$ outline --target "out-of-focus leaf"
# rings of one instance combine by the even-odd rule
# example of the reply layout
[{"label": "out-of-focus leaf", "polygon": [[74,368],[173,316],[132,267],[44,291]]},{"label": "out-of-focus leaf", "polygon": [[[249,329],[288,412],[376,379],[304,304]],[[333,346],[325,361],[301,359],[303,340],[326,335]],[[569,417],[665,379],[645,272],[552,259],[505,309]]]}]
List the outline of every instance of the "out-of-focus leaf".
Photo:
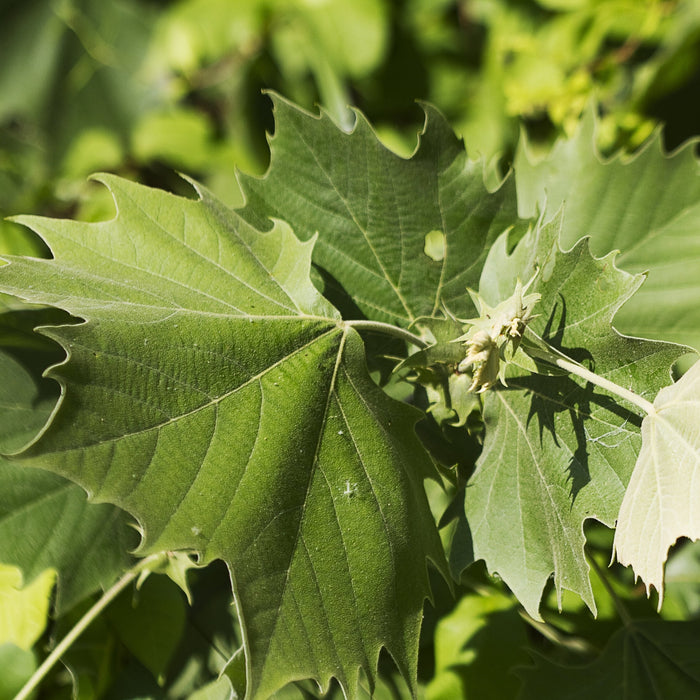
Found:
[{"label": "out-of-focus leaf", "polygon": [[163,680],[166,669],[180,641],[185,628],[186,602],[181,590],[165,576],[151,575],[136,592],[128,591],[113,602],[106,613],[123,644],[153,675],[156,680]]},{"label": "out-of-focus leaf", "polygon": [[189,695],[189,700],[232,700],[238,697],[233,690],[230,680],[225,675]]},{"label": "out-of-focus leaf", "polygon": [[166,112],[152,112],[143,117],[134,130],[132,138],[132,151],[139,160],[146,162],[161,159],[174,166],[192,172],[206,170],[207,162],[213,158],[213,139],[212,126],[201,112],[183,109]]},{"label": "out-of-focus leaf", "polygon": [[520,212],[524,215],[532,214],[538,206],[553,214],[563,205],[562,244],[565,248],[574,245],[582,236],[590,236],[591,251],[598,256],[619,249],[616,265],[633,273],[648,272],[647,281],[615,315],[615,326],[626,334],[681,343],[700,349],[700,190],[700,167],[691,144],[673,154],[664,154],[660,133],[642,150],[629,159],[619,156],[604,162],[595,149],[593,137],[595,123],[590,111],[574,137],[559,142],[547,157],[535,163],[529,156],[526,148],[520,148],[515,167]]},{"label": "out-of-focus leaf", "polygon": [[614,635],[599,657],[593,663],[583,666],[561,666],[536,655],[535,667],[521,672],[524,683],[521,695],[522,700],[593,700],[651,700],[700,697],[700,622],[670,622],[659,620],[631,621]]},{"label": "out-of-focus leaf", "polygon": [[[54,5],[40,0],[25,2],[7,0],[3,5],[3,21],[0,27],[0,45],[2,49],[2,64],[0,68],[0,122],[23,113],[37,113],[46,105],[51,89],[66,27],[56,14]],[[27,46],[33,47],[32,60],[28,60]]]},{"label": "out-of-focus leaf", "polygon": [[439,620],[435,633],[435,675],[426,689],[426,700],[451,700],[455,698],[481,700],[499,700],[516,696],[520,682],[513,672],[513,668],[527,661],[525,647],[527,642],[526,627],[518,611],[516,603],[510,598],[495,593],[487,596],[465,596],[452,612]]},{"label": "out-of-focus leaf", "polygon": [[0,700],[12,700],[30,678],[36,669],[37,664],[33,653],[20,648],[10,643],[0,643]]},{"label": "out-of-focus leaf", "polygon": [[684,545],[670,557],[664,571],[665,589],[664,603],[661,613],[667,619],[687,619],[700,616],[700,542],[692,542]]}]

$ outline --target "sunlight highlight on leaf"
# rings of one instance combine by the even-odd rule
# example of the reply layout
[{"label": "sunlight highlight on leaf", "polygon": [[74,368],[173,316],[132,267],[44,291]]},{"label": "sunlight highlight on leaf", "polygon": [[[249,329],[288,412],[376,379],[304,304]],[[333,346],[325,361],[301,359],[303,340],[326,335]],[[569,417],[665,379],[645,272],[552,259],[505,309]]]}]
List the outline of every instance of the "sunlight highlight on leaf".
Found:
[{"label": "sunlight highlight on leaf", "polygon": [[661,390],[654,402],[656,414],[645,417],[642,426],[642,447],[618,516],[614,545],[617,559],[623,564],[632,566],[636,575],[644,581],[649,593],[652,586],[659,592],[659,610],[663,601],[663,567],[669,548],[679,537],[700,538],[700,362],[696,362],[691,369],[674,384]]}]

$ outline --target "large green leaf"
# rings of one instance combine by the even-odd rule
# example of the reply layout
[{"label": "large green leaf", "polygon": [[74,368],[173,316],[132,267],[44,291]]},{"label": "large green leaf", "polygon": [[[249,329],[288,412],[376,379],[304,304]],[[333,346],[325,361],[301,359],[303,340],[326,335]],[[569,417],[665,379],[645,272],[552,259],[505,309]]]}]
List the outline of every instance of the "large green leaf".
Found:
[{"label": "large green leaf", "polygon": [[334,676],[352,696],[361,670],[374,679],[379,651],[385,645],[410,683],[415,683],[418,638],[423,600],[428,593],[427,557],[441,564],[442,550],[422,484],[433,468],[413,430],[417,412],[386,397],[368,377],[361,338],[316,291],[309,279],[311,244],[300,244],[284,224],[262,234],[199,188],[200,200],[189,200],[104,175],[120,212],[113,221],[95,224],[28,218],[22,219],[44,237],[54,254],[54,260],[15,259],[0,271],[1,288],[34,301],[56,305],[84,319],[86,323],[45,330],[65,347],[69,360],[49,373],[64,387],[60,405],[48,427],[24,454],[24,463],[45,466],[82,484],[96,500],[114,502],[137,516],[143,531],[142,551],[189,549],[199,553],[203,562],[221,557],[229,566],[246,649],[248,693],[252,697],[265,697],[292,679],[313,677],[324,687]]},{"label": "large green leaf", "polygon": [[533,162],[526,149],[522,147],[515,165],[520,212],[530,216],[537,206],[553,213],[563,204],[562,246],[569,247],[583,236],[590,236],[591,249],[596,256],[620,249],[616,262],[620,267],[633,273],[648,271],[648,281],[616,315],[616,324],[621,330],[632,335],[684,343],[700,349],[700,168],[691,144],[670,155],[664,154],[660,133],[632,158],[618,156],[605,163],[597,153],[594,144],[594,121],[590,114],[573,138],[558,143],[547,157],[538,162]]},{"label": "large green leaf", "polygon": [[[370,318],[406,326],[418,317],[434,315],[445,301],[459,316],[474,312],[464,287],[476,286],[489,246],[501,232],[517,223],[513,178],[491,194],[484,184],[483,163],[469,160],[463,147],[437,110],[425,105],[426,122],[417,150],[410,159],[404,159],[384,148],[361,113],[351,134],[343,133],[327,116],[313,117],[275,96],[276,132],[271,144],[271,166],[263,180],[243,176],[241,184],[249,204],[243,214],[262,228],[266,225],[261,216],[279,217],[291,224],[296,234],[305,241],[318,234],[313,259],[350,295],[363,314]],[[444,239],[440,255],[433,253],[436,237]]]},{"label": "large green leaf", "polygon": [[698,662],[697,641],[700,628],[698,622],[671,622],[659,620],[642,620],[631,622],[615,634],[601,654],[593,663],[580,666],[562,666],[536,656],[536,668],[523,670],[524,685],[520,699],[525,700],[558,700],[562,698],[569,700],[656,700],[682,698],[694,698],[700,696],[700,666]]},{"label": "large green leaf", "polygon": [[[640,446],[639,419],[632,406],[572,376],[531,374],[513,370],[506,386],[489,391],[484,402],[485,441],[482,453],[466,490],[465,512],[471,531],[475,558],[484,558],[489,569],[500,574],[530,614],[536,617],[543,587],[552,573],[560,595],[562,587],[578,593],[592,610],[596,610],[584,554],[583,522],[589,517],[613,525]],[[492,306],[510,296],[519,277],[524,282],[536,275],[529,292],[542,294],[529,327],[559,350],[613,382],[650,397],[670,381],[670,365],[685,350],[680,346],[622,337],[610,326],[616,310],[637,288],[643,280],[616,269],[613,254],[597,260],[589,252],[587,239],[565,253],[559,248],[559,222],[539,226],[523,238],[509,256],[505,234],[492,248],[482,274],[479,294]]]},{"label": "large green leaf", "polygon": [[674,384],[661,390],[654,401],[655,413],[646,416],[642,424],[642,448],[619,512],[614,544],[617,558],[621,563],[631,565],[637,575],[645,581],[648,592],[653,585],[659,593],[659,609],[663,599],[663,567],[670,546],[680,537],[700,538],[700,396],[700,362],[696,364]]}]

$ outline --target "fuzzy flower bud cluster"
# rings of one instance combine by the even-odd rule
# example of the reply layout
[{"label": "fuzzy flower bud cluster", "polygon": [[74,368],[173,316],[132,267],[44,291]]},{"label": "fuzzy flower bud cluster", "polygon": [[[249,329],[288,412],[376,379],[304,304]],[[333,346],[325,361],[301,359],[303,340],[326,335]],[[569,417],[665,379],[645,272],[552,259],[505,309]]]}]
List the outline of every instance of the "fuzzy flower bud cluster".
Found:
[{"label": "fuzzy flower bud cluster", "polygon": [[478,295],[470,291],[472,298],[480,313],[479,318],[464,320],[466,333],[457,340],[465,343],[467,349],[466,356],[458,365],[458,372],[472,371],[472,380],[469,391],[483,392],[494,386],[499,379],[505,385],[505,369],[517,350],[526,326],[533,317],[532,311],[534,306],[540,299],[540,293],[525,294],[532,280],[524,287],[518,279],[513,295],[492,309]]}]

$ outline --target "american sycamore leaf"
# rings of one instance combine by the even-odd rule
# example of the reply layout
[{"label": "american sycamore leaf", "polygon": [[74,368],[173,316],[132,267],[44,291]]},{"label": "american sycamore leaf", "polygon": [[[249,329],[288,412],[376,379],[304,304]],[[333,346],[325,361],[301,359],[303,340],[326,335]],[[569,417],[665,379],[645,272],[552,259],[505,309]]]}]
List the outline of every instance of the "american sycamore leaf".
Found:
[{"label": "american sycamore leaf", "polygon": [[196,552],[203,563],[220,558],[228,564],[245,647],[248,697],[266,697],[293,679],[314,678],[324,688],[334,676],[351,697],[356,692],[360,670],[373,682],[380,650],[385,646],[410,684],[415,687],[419,629],[424,599],[429,593],[427,558],[442,566],[443,552],[422,484],[433,466],[413,431],[418,412],[387,397],[368,376],[361,337],[314,288],[309,277],[312,243],[301,244],[284,223],[262,234],[197,186],[198,200],[185,199],[109,176],[100,177],[113,193],[119,215],[109,222],[91,224],[28,217],[21,219],[43,237],[55,258],[48,260],[16,258],[0,270],[0,288],[35,302],[56,305],[84,321],[43,330],[63,346],[69,358],[48,374],[61,383],[62,397],[49,425],[22,455],[22,464],[50,469],[81,484],[94,500],[115,503],[137,517],[144,538],[139,553],[182,549]]},{"label": "american sycamore leaf", "polygon": [[649,593],[651,585],[659,592],[659,609],[663,601],[663,569],[670,546],[681,537],[700,539],[700,404],[700,363],[696,363],[676,383],[661,390],[653,403],[657,413],[645,416],[642,425],[642,447],[619,512],[614,544],[617,560],[626,565],[631,565],[636,575],[644,581]]},{"label": "american sycamore leaf", "polygon": [[[130,526],[131,519],[117,507],[106,504],[88,504],[84,488],[58,475],[41,469],[27,469],[0,455],[0,562],[18,567],[28,585],[46,570],[51,569],[57,573],[57,582],[54,609],[59,616],[91,594],[110,585],[134,561],[129,552],[139,543],[136,534]],[[63,358],[63,353],[44,337],[33,333],[34,326],[66,319],[51,309],[18,309],[0,314],[0,452],[14,452],[32,440],[46,423],[58,397],[56,382],[40,379],[44,367]]]},{"label": "american sycamore leaf", "polygon": [[[594,612],[595,607],[584,550],[583,521],[593,517],[612,527],[640,447],[640,410],[575,377],[532,374],[513,367],[507,377],[507,386],[500,385],[485,393],[484,411],[485,437],[483,450],[465,493],[465,512],[473,543],[474,559],[483,558],[490,571],[499,573],[531,615],[536,618],[543,587],[552,574],[559,596],[563,588],[576,592]],[[643,280],[616,269],[613,253],[599,260],[590,254],[587,239],[580,240],[571,250],[563,251],[559,244],[559,221],[536,226],[509,255],[505,234],[492,248],[483,271],[479,292],[491,307],[511,295],[518,279],[525,282],[535,277],[527,293],[540,293],[529,328],[555,348],[617,384],[650,398],[663,386],[669,384],[671,363],[686,350],[680,346],[623,337],[611,325],[617,309],[638,287]]]},{"label": "american sycamore leaf", "polygon": [[249,204],[242,214],[262,228],[270,225],[265,216],[286,220],[303,241],[318,235],[313,260],[329,274],[329,295],[340,284],[365,317],[406,327],[419,317],[437,315],[445,302],[458,316],[473,314],[473,306],[464,288],[476,286],[488,248],[504,229],[518,225],[513,178],[508,178],[496,192],[489,192],[484,183],[483,162],[468,160],[464,147],[438,111],[425,105],[426,123],[413,157],[404,160],[383,146],[364,117],[357,112],[355,129],[349,134],[340,130],[325,113],[317,118],[274,96],[276,130],[271,142],[271,164],[265,178],[241,177],[241,185]]},{"label": "american sycamore leaf", "polygon": [[641,150],[632,156],[617,156],[605,162],[594,147],[594,119],[590,112],[572,139],[559,141],[545,158],[537,161],[521,146],[515,165],[519,206],[522,215],[531,216],[537,207],[555,213],[563,203],[562,246],[569,247],[584,236],[589,236],[591,249],[596,256],[619,250],[616,265],[630,273],[648,272],[647,282],[620,310],[616,317],[616,326],[627,334],[682,343],[700,350],[700,193],[700,165],[692,143],[669,155],[664,152],[660,132]]},{"label": "american sycamore leaf", "polygon": [[597,659],[586,665],[564,666],[535,655],[535,667],[521,670],[524,683],[520,698],[524,700],[588,700],[593,697],[602,700],[656,700],[682,698],[695,698],[700,696],[700,666],[698,662],[697,643],[700,627],[697,621],[634,620],[615,633]]}]

